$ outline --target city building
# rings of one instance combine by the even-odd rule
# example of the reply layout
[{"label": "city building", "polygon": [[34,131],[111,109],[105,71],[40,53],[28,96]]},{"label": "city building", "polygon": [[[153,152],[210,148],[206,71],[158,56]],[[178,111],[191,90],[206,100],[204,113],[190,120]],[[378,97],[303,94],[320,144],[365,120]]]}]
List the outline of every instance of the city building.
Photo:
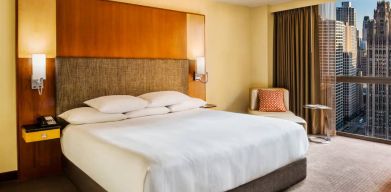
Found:
[{"label": "city building", "polygon": [[369,16],[365,16],[363,20],[362,33],[362,37],[360,40],[358,48],[358,67],[359,75],[363,76],[367,76],[367,64],[368,60],[367,55],[367,40],[368,32],[369,28],[370,18]]},{"label": "city building", "polygon": [[[342,49],[342,67],[337,65],[341,65],[341,63],[336,63],[337,67],[336,75],[343,76],[356,76],[358,71],[357,72],[358,62],[358,34],[356,26],[356,15],[355,8],[353,8],[351,2],[342,2],[342,7],[337,7],[336,17],[337,21],[341,22],[343,26],[336,27],[337,32],[342,29],[343,34]],[[337,114],[337,128],[339,129],[343,128],[344,124],[343,122],[348,121],[353,118],[358,114],[360,102],[359,101],[359,88],[357,84],[347,83],[338,83],[336,87],[336,91],[337,101],[338,103],[338,99],[342,100],[342,105],[340,104],[337,108],[337,112],[342,110],[343,118]]]},{"label": "city building", "polygon": [[367,43],[367,39],[369,27],[370,18],[369,16],[365,16],[363,20],[362,37],[362,43],[360,47],[365,47],[366,49]]},{"label": "city building", "polygon": [[367,52],[366,41],[364,42],[361,38],[361,40],[357,49],[358,49],[358,55],[357,62],[358,60],[357,67],[358,75],[361,76],[367,76],[367,65],[368,59]]},{"label": "city building", "polygon": [[[367,68],[368,56],[367,52],[366,43],[364,44],[362,39],[360,39],[360,44],[357,49],[358,49],[357,62],[357,75],[360,76],[367,76]],[[366,88],[367,87],[362,84],[358,84],[358,89],[357,96],[359,104],[359,110],[363,112],[366,110],[366,99],[364,93]]]},{"label": "city building", "polygon": [[342,2],[342,7],[337,7],[336,12],[337,10],[337,14],[336,17],[338,21],[341,21],[345,23],[348,23],[349,26],[356,26],[356,13],[355,8],[352,7],[352,3],[348,1],[344,1],[346,2]]},{"label": "city building", "polygon": [[[335,35],[336,41],[335,39],[336,45],[336,75],[338,76],[342,76],[343,74],[343,65],[344,35],[345,27],[344,23],[340,21],[336,21],[335,24]],[[336,83],[336,127],[339,128],[343,127],[344,123],[344,107],[343,102],[344,104],[343,95],[343,83]]]},{"label": "city building", "polygon": [[[368,76],[377,77],[390,77],[391,73],[391,61],[390,57],[391,49],[391,44],[389,39],[391,38],[390,29],[391,12],[390,7],[390,2],[378,1],[376,10],[374,12],[374,18],[369,23],[367,40],[368,44]],[[391,97],[391,86],[383,84],[368,84],[367,106],[368,129],[366,132],[368,135],[381,138],[390,139],[391,115],[390,111]]]},{"label": "city building", "polygon": [[[350,26],[345,25],[344,35],[343,58],[343,76],[357,76],[357,37],[356,27]],[[359,104],[357,96],[358,90],[358,85],[351,83],[343,83],[343,108],[344,120],[348,120],[354,117],[358,112]]]},{"label": "city building", "polygon": [[[360,76],[367,76],[368,66],[368,60],[367,39],[369,27],[370,18],[369,16],[365,16],[363,20],[362,31],[361,35],[362,34],[361,38],[358,38],[358,44],[357,48],[358,52],[357,59],[357,75]],[[356,85],[358,86],[357,96],[359,104],[359,111],[360,115],[364,116],[365,115],[366,116],[366,112],[367,102],[366,104],[367,97],[366,93],[367,87],[365,84],[360,84]],[[366,119],[366,117],[363,117],[363,119]]]}]

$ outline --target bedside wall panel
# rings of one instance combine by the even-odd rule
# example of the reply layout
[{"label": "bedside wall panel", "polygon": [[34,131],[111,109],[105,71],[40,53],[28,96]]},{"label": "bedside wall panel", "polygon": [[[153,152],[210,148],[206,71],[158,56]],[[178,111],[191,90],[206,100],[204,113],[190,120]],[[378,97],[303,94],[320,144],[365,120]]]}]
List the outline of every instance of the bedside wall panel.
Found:
[{"label": "bedside wall panel", "polygon": [[53,174],[61,172],[61,153],[59,140],[54,140],[31,143],[25,143],[21,135],[22,126],[28,124],[32,124],[36,122],[36,118],[42,115],[55,115],[55,59],[47,59],[47,78],[44,82],[43,94],[39,95],[37,90],[31,90],[31,79],[32,67],[31,58],[19,58],[17,61],[17,100],[18,134],[18,161],[19,179],[23,180],[31,178]]}]

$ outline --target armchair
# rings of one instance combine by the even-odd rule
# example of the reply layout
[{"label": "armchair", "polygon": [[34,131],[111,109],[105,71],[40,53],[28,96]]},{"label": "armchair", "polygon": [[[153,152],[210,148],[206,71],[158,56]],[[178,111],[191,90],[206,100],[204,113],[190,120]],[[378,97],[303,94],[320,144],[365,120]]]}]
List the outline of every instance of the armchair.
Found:
[{"label": "armchair", "polygon": [[[289,91],[283,88],[284,92],[284,104],[287,111],[285,112],[265,112],[259,111],[259,102],[263,102],[259,100],[259,89],[278,89],[276,88],[253,88],[251,89],[250,98],[250,106],[248,110],[249,114],[269,117],[283,119],[292,121],[297,123],[301,125],[307,130],[307,123],[304,119],[300,117],[295,115],[293,112],[289,111]],[[277,88],[280,89],[282,88]]]}]

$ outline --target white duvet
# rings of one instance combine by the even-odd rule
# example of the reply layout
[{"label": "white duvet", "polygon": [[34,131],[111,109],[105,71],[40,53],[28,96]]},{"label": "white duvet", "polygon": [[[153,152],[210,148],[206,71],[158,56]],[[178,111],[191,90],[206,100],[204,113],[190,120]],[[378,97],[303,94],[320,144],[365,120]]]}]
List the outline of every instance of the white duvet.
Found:
[{"label": "white duvet", "polygon": [[289,121],[263,117],[201,109],[106,123],[67,126],[63,132],[61,142],[64,155],[99,184],[108,191],[119,192],[217,192],[232,189],[258,178],[297,160],[304,158],[308,148],[307,136],[302,126]]}]

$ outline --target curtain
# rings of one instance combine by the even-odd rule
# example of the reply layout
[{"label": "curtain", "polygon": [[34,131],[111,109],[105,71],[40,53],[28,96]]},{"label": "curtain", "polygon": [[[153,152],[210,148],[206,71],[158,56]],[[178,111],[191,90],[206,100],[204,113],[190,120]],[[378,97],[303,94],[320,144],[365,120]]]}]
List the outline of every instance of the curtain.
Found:
[{"label": "curtain", "polygon": [[343,49],[337,46],[336,12],[336,5],[334,2],[318,5],[318,11],[317,23],[319,31],[317,31],[319,46],[319,51],[320,77],[320,81],[321,103],[327,105],[333,109],[325,112],[326,123],[326,127],[328,127],[331,132],[331,136],[336,134],[336,88],[337,87],[336,80],[336,64],[337,60],[342,58],[342,55],[337,55],[337,49]]},{"label": "curtain", "polygon": [[319,116],[316,112],[304,109],[304,105],[309,104],[316,104],[321,103],[321,91],[320,84],[321,80],[320,73],[318,37],[317,30],[318,32],[318,6],[313,6],[279,12],[275,13],[274,30],[274,54],[273,79],[274,87],[281,87],[290,90],[290,109],[297,115],[302,117],[307,121],[309,129],[308,130],[310,134],[323,134],[322,126],[320,125]]}]

